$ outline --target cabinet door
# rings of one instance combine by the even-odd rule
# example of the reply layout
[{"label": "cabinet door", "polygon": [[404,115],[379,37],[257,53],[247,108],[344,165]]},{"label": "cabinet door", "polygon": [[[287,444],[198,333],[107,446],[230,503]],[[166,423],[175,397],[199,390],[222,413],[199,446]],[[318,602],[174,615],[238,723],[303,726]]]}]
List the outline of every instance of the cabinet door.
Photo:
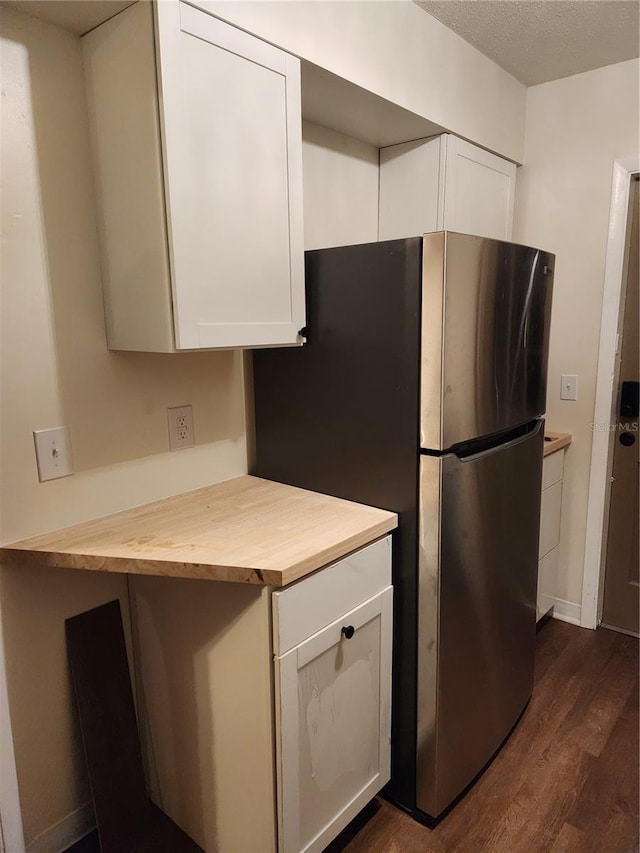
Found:
[{"label": "cabinet door", "polygon": [[276,719],[277,723],[279,850],[285,853],[322,850],[388,781],[390,774],[391,651],[392,591],[389,587],[314,635],[276,660]]},{"label": "cabinet door", "polygon": [[557,594],[557,581],[559,565],[562,490],[564,450],[544,457],[543,464],[540,523],[537,604],[537,621],[554,606]]},{"label": "cabinet door", "polygon": [[379,240],[407,237],[440,230],[446,230],[504,240],[511,240],[516,169],[515,165],[451,134],[444,134],[440,136],[382,148],[380,154]]},{"label": "cabinet door", "polygon": [[539,547],[539,558],[543,557],[559,544],[560,538],[562,489],[562,481],[558,481],[542,491],[541,501]]},{"label": "cabinet door", "polygon": [[536,616],[538,622],[554,605],[557,595],[557,580],[559,561],[559,546],[556,546],[541,559],[538,564],[538,580]]},{"label": "cabinet door", "polygon": [[183,2],[155,3],[164,170],[176,345],[177,349],[274,345],[300,342],[297,332],[304,324],[300,75],[299,60]]},{"label": "cabinet door", "polygon": [[516,165],[452,135],[448,135],[444,203],[445,214],[443,228],[449,230],[497,239],[510,240],[512,231]]}]

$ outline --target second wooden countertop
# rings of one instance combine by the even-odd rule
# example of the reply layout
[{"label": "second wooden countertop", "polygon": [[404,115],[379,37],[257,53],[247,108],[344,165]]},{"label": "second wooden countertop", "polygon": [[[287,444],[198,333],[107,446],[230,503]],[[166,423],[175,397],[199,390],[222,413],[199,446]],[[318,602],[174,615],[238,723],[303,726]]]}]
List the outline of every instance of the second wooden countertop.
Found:
[{"label": "second wooden countertop", "polygon": [[0,559],[63,568],[195,578],[278,586],[283,586],[343,557],[394,529],[398,525],[395,513],[250,476],[238,478],[50,533],[15,542],[0,549]]},{"label": "second wooden countertop", "polygon": [[567,433],[560,433],[545,431],[544,444],[544,449],[543,454],[545,457],[553,453],[570,445],[572,441],[572,435]]}]

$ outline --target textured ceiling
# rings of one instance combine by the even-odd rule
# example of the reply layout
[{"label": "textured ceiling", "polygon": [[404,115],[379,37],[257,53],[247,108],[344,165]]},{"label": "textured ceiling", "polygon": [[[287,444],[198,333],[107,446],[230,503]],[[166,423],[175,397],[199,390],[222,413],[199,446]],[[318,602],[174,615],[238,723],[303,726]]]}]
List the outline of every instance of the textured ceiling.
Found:
[{"label": "textured ceiling", "polygon": [[532,85],[590,70],[640,56],[640,2],[636,0],[413,0],[425,11],[436,18],[526,85]]}]

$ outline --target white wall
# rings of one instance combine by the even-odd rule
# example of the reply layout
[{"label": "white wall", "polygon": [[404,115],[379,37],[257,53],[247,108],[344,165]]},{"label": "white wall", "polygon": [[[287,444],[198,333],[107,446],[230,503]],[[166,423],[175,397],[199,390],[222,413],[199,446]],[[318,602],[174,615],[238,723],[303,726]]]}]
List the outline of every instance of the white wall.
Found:
[{"label": "white wall", "polygon": [[409,0],[294,0],[242,0],[195,0],[195,4],[216,14],[304,59],[314,63],[465,138],[517,162],[522,162],[526,88],[496,64]]},{"label": "white wall", "polygon": [[[240,357],[232,352],[187,353],[175,355],[110,352],[106,351],[93,192],[80,45],[76,37],[10,10],[4,10],[2,55],[4,88],[2,133],[3,211],[2,443],[0,449],[3,479],[0,542],[14,539],[230,477],[244,470],[244,418]],[[31,430],[61,425],[70,426],[76,474],[70,478],[38,484]],[[169,453],[166,407],[192,402],[197,448]]]},{"label": "white wall", "polygon": [[[524,166],[518,170],[516,197],[514,240],[539,246],[557,254],[551,332],[547,418],[550,429],[573,433],[573,442],[566,455],[563,492],[559,598],[579,607],[581,600],[592,433],[590,427],[594,417],[595,388],[613,160],[637,155],[639,150],[639,61],[633,60],[529,88],[527,98],[526,136]],[[561,373],[578,374],[579,400],[575,402],[559,400]]]},{"label": "white wall", "polygon": [[374,241],[378,239],[379,148],[309,122],[303,122],[303,162],[304,230],[305,250]]},{"label": "white wall", "polygon": [[[80,41],[71,34],[3,8],[2,38],[2,304],[0,350],[0,539],[3,543],[242,474],[247,470],[241,359],[233,352],[185,354],[176,356],[112,353],[106,351]],[[0,623],[3,634],[8,690],[25,835],[28,844],[82,805],[88,797],[70,698],[64,637],[64,618],[117,596],[126,603],[126,578],[4,566],[0,568]],[[70,426],[76,474],[67,479],[38,483],[31,430],[62,425]],[[192,450],[168,453],[166,406],[193,404],[197,446]],[[54,850],[54,840],[72,829],[73,818],[37,841],[33,849]],[[87,818],[83,811],[76,816],[79,825]]]}]

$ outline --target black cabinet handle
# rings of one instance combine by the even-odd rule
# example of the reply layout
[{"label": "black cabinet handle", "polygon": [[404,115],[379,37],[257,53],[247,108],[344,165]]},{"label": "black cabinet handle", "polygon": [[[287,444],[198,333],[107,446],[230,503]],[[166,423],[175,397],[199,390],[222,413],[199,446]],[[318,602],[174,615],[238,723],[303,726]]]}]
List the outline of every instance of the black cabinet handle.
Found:
[{"label": "black cabinet handle", "polygon": [[351,639],[355,632],[355,628],[351,625],[342,627],[341,632],[343,636],[347,639]]}]

